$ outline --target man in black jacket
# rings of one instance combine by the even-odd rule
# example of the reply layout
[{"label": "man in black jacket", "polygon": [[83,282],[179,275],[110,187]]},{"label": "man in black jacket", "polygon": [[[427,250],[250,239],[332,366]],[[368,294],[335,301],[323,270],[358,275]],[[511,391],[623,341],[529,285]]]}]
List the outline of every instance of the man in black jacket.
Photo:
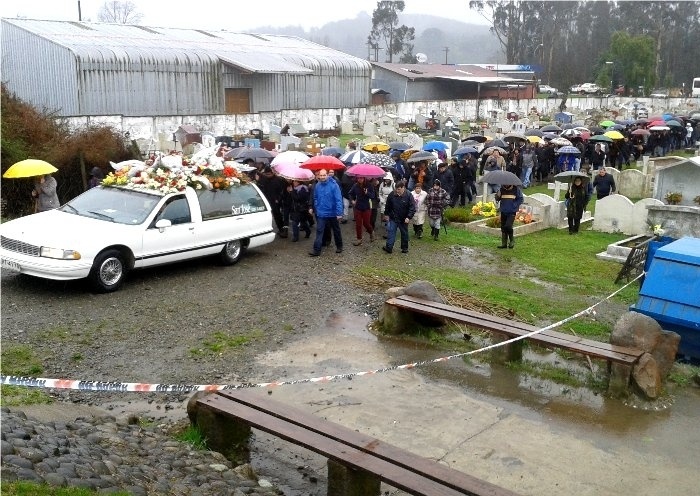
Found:
[{"label": "man in black jacket", "polygon": [[406,189],[406,185],[404,181],[398,181],[395,186],[395,191],[389,194],[384,212],[384,219],[387,223],[388,238],[385,245],[381,248],[387,253],[392,253],[395,241],[397,228],[400,232],[401,236],[401,249],[402,253],[408,253],[408,244],[409,238],[408,225],[415,213],[415,203],[412,196]]},{"label": "man in black jacket", "polygon": [[596,191],[597,199],[601,199],[613,193],[616,191],[616,187],[614,179],[611,175],[607,174],[605,167],[600,167],[598,174],[593,181],[593,187]]}]

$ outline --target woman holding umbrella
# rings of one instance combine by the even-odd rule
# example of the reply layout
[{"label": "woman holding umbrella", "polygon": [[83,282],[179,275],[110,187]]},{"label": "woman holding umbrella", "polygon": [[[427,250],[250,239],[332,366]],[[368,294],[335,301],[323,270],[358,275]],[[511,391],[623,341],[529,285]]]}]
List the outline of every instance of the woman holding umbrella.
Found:
[{"label": "woman holding umbrella", "polygon": [[500,213],[502,240],[501,244],[498,248],[503,249],[507,248],[514,249],[514,233],[513,226],[516,214],[524,200],[522,193],[517,186],[510,184],[507,185],[503,184],[495,195],[495,199],[500,202]]},{"label": "woman holding umbrella", "polygon": [[61,205],[60,204],[57,194],[57,181],[50,174],[46,174],[37,177],[34,183],[34,187],[32,191],[32,197],[36,199],[36,212],[41,212],[57,208]]},{"label": "woman holding umbrella", "polygon": [[354,217],[356,232],[356,239],[353,243],[354,247],[362,244],[363,240],[363,227],[368,232],[370,241],[374,241],[374,230],[370,220],[371,210],[371,204],[376,198],[376,193],[374,187],[369,183],[365,177],[358,177],[355,183],[351,188],[349,192],[350,203],[353,208]]},{"label": "woman holding umbrella", "polygon": [[576,177],[573,181],[566,195],[567,218],[569,233],[571,235],[579,232],[580,222],[587,205],[590,199],[590,194],[589,190],[584,183],[582,177]]}]

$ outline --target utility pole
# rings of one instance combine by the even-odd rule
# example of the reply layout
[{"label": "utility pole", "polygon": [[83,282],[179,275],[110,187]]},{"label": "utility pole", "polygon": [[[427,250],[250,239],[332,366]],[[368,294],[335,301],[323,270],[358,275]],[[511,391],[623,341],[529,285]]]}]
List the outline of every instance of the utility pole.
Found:
[{"label": "utility pole", "polygon": [[82,21],[81,7],[81,3],[80,0],[78,0],[77,4],[78,8],[78,21]]},{"label": "utility pole", "polygon": [[443,50],[445,53],[445,65],[449,64],[448,63],[448,57],[449,47],[444,47]]}]

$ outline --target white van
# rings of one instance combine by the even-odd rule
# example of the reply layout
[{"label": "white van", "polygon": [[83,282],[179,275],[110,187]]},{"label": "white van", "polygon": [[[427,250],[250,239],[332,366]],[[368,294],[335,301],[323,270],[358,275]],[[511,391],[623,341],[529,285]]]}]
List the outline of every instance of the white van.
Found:
[{"label": "white van", "polygon": [[693,81],[691,91],[691,96],[694,97],[700,97],[700,77],[698,77],[693,79]]}]

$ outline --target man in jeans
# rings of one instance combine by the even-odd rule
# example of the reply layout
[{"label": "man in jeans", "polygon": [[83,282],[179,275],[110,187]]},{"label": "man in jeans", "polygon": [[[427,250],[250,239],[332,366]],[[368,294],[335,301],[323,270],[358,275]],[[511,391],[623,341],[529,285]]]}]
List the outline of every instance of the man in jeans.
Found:
[{"label": "man in jeans", "polygon": [[327,224],[331,227],[336,247],[336,253],[341,253],[343,250],[343,244],[339,221],[343,218],[343,202],[340,187],[336,181],[329,178],[327,170],[321,169],[317,175],[317,182],[313,190],[313,208],[309,208],[309,213],[315,213],[316,217],[316,236],[312,250],[309,255],[315,257],[320,255],[323,241],[323,235]]},{"label": "man in jeans", "polygon": [[408,253],[408,244],[409,238],[408,229],[408,225],[415,213],[415,203],[412,196],[406,189],[406,185],[404,181],[398,181],[395,186],[395,190],[388,195],[384,213],[384,219],[387,223],[388,238],[385,245],[381,248],[387,253],[392,253],[396,237],[396,230],[400,230],[401,240],[401,249],[402,253]]},{"label": "man in jeans", "polygon": [[532,171],[537,168],[538,163],[538,159],[535,151],[531,144],[527,142],[522,152],[521,158],[522,162],[521,169],[521,180],[523,184],[523,188],[528,188],[530,184],[531,180]]}]

